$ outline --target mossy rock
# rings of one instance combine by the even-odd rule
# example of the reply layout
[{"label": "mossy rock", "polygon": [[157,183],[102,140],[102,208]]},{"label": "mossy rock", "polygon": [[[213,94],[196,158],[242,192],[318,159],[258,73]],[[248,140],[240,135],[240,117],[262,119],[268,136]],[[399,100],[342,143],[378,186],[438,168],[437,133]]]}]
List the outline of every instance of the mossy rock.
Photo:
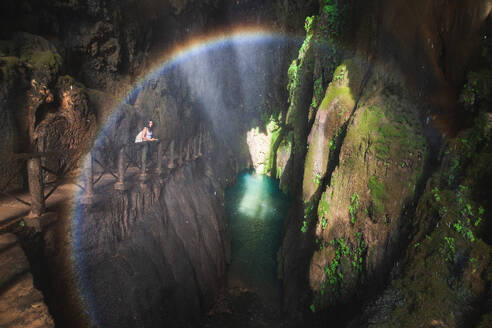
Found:
[{"label": "mossy rock", "polygon": [[[492,280],[491,264],[492,260],[492,249],[486,227],[492,218],[490,206],[488,202],[491,182],[490,165],[486,166],[484,162],[490,159],[489,153],[492,141],[488,134],[488,126],[484,117],[480,117],[472,128],[464,131],[444,145],[441,152],[442,158],[440,166],[429,180],[423,194],[418,201],[413,222],[416,233],[400,261],[401,275],[391,283],[390,289],[399,290],[400,302],[385,310],[385,319],[383,323],[379,314],[369,320],[379,327],[402,327],[431,326],[464,327],[476,322],[481,310],[475,306],[489,296],[489,287]],[[490,317],[487,313],[479,319],[479,326],[489,326]],[[450,170],[456,160],[459,164],[459,170]],[[454,176],[451,184],[449,179],[450,173]],[[384,302],[385,291],[379,302]]]},{"label": "mossy rock", "polygon": [[26,33],[19,33],[15,39],[15,43],[17,46],[17,50],[19,58],[30,67],[33,72],[35,79],[41,80],[42,83],[48,83],[59,73],[62,67],[63,61],[55,46],[53,45],[47,40],[42,37]]},{"label": "mossy rock", "polygon": [[[383,273],[388,271],[402,237],[401,232],[402,226],[409,226],[408,219],[404,217],[404,208],[413,201],[416,185],[423,171],[428,144],[423,136],[423,127],[417,118],[417,110],[414,104],[398,90],[387,88],[388,80],[378,71],[382,68],[376,67],[373,75],[362,92],[361,101],[346,125],[346,133],[339,150],[338,164],[328,180],[329,184],[323,192],[318,209],[318,219],[315,236],[324,243],[343,238],[353,251],[354,245],[363,244],[368,246],[361,255],[362,262],[352,266],[346,265],[337,269],[337,273],[343,274],[345,287],[340,289],[340,299],[335,303],[347,300],[356,293],[358,284],[364,284],[371,280],[379,281]],[[338,67],[334,74],[336,78],[330,86],[347,87],[346,76],[350,77],[350,68]],[[330,101],[346,101],[347,92],[343,91]],[[321,259],[335,246],[328,244],[317,259]],[[363,69],[359,74],[354,74],[356,80],[361,82]],[[328,100],[336,92],[327,90]],[[320,108],[320,112],[333,111],[333,107],[327,110]],[[313,261],[310,268],[321,265]],[[313,142],[313,152],[319,152]],[[322,290],[315,290],[315,295],[319,295]],[[351,92],[355,95],[350,100],[360,92]],[[331,119],[336,120],[336,114]]]},{"label": "mossy rock", "polygon": [[346,60],[335,70],[332,80],[327,89],[323,100],[316,115],[314,123],[308,138],[308,149],[305,162],[303,184],[303,200],[308,201],[318,192],[322,182],[326,175],[330,158],[330,153],[336,153],[336,147],[342,134],[345,126],[354,110],[355,100],[360,90],[361,79],[363,72],[364,66],[359,65],[354,59]]},{"label": "mossy rock", "polygon": [[31,53],[25,54],[20,58],[32,66],[34,70],[49,70],[50,72],[57,73],[61,67],[62,61],[61,56],[57,53],[50,51],[36,51]]}]

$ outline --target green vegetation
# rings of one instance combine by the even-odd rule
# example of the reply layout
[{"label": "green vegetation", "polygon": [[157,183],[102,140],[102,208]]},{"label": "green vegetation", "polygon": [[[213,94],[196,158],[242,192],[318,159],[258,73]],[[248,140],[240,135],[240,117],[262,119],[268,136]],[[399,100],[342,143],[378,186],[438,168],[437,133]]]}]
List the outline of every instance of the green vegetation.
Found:
[{"label": "green vegetation", "polygon": [[453,237],[449,237],[445,236],[444,238],[444,242],[440,250],[441,254],[444,256],[446,261],[451,262],[453,261],[454,256],[456,249],[455,243],[455,239]]},{"label": "green vegetation", "polygon": [[355,103],[351,90],[348,86],[340,86],[334,87],[334,86],[328,88],[326,92],[325,96],[322,102],[320,109],[324,110],[328,110],[334,99],[336,98],[344,104],[344,109],[343,107],[342,113],[350,109],[350,110],[354,107]]},{"label": "green vegetation", "polygon": [[458,232],[465,238],[471,242],[475,242],[475,237],[473,233],[470,228],[471,222],[473,218],[473,213],[472,206],[465,197],[465,193],[467,190],[467,186],[459,185],[457,193],[457,197],[459,213],[458,220],[453,224],[453,228]]},{"label": "green vegetation", "polygon": [[299,80],[300,78],[298,73],[301,67],[306,54],[311,42],[311,40],[314,34],[314,28],[317,22],[317,16],[306,17],[305,23],[306,37],[299,51],[298,58],[293,61],[289,67],[288,72],[289,83],[287,88],[290,92],[291,96],[299,84]]},{"label": "green vegetation", "polygon": [[342,14],[340,11],[336,0],[323,0],[322,13],[326,18],[329,31],[330,37],[336,37],[340,35],[342,26]]},{"label": "green vegetation", "polygon": [[[333,303],[340,294],[340,289],[344,283],[344,272],[347,273],[351,270],[357,275],[362,272],[365,253],[367,249],[367,246],[364,241],[361,232],[354,233],[355,241],[355,246],[352,244],[353,250],[345,238],[334,239],[329,244],[334,250],[334,255],[329,264],[324,267],[325,276],[317,295],[317,300],[315,303],[322,307],[326,302]],[[342,264],[342,260],[344,257],[347,261]]]},{"label": "green vegetation", "polygon": [[309,201],[311,202],[304,202],[304,218],[307,219],[312,217],[313,213],[314,206],[313,202]]},{"label": "green vegetation", "polygon": [[351,220],[350,220],[352,224],[355,224],[356,215],[359,204],[359,200],[360,198],[358,194],[359,193],[354,193],[350,198],[350,202],[349,211]]},{"label": "green vegetation", "polygon": [[371,176],[369,179],[368,183],[368,187],[370,190],[371,196],[373,201],[375,213],[379,215],[385,214],[384,213],[384,202],[386,198],[386,192],[384,183],[380,182],[376,176]]},{"label": "green vegetation", "polygon": [[330,205],[326,199],[326,192],[324,192],[321,196],[318,207],[318,216],[319,218],[323,217],[328,216],[328,215],[330,211]]},{"label": "green vegetation", "polygon": [[314,201],[308,201],[310,202],[305,201],[304,204],[304,219],[302,225],[301,230],[303,233],[307,232],[309,222],[313,222],[314,216],[312,215],[315,215],[314,210]]},{"label": "green vegetation", "polygon": [[361,273],[363,268],[363,255],[367,248],[364,240],[360,231],[355,234],[356,246],[356,248],[353,253],[351,262],[352,266],[357,273]]},{"label": "green vegetation", "polygon": [[333,75],[333,81],[342,81],[344,78],[347,71],[347,67],[346,64],[340,64],[342,65],[338,66]]},{"label": "green vegetation", "polygon": [[439,214],[441,218],[451,215],[450,219],[454,217],[456,221],[452,222],[452,228],[463,236],[463,238],[473,243],[476,239],[471,227],[477,227],[482,222],[485,211],[481,205],[475,210],[468,196],[468,187],[463,185],[459,185],[456,191],[456,202],[450,210],[444,204],[452,201],[449,199],[445,201],[441,197],[439,189],[437,186],[432,189],[431,192],[435,201],[440,204],[439,209]]},{"label": "green vegetation", "polygon": [[324,268],[326,281],[332,289],[332,290],[336,290],[343,281],[343,274],[338,270],[337,270],[340,264],[341,257],[350,254],[350,249],[345,243],[344,239],[341,238],[333,242],[335,249],[335,256],[332,260],[331,263]]},{"label": "green vegetation", "polygon": [[300,232],[306,233],[308,229],[308,224],[306,220],[303,220],[302,225],[300,230],[302,231]]},{"label": "green vegetation", "polygon": [[492,85],[492,72],[488,70],[484,70],[480,72],[469,72],[466,83],[464,86],[460,99],[466,109],[470,111],[475,111],[476,107],[481,100],[486,99],[490,97],[490,85]]},{"label": "green vegetation", "polygon": [[432,191],[431,191],[433,195],[435,200],[437,201],[435,202],[440,202],[439,189],[437,186],[433,188]]},{"label": "green vegetation", "polygon": [[314,90],[313,97],[311,105],[311,107],[316,108],[317,108],[320,103],[322,102],[323,98],[323,88],[322,79],[321,77],[317,79],[316,79],[314,83],[313,90]]},{"label": "green vegetation", "polygon": [[320,185],[321,183],[321,175],[318,173],[316,173],[316,175],[314,179],[315,184]]},{"label": "green vegetation", "polygon": [[[410,117],[401,113],[395,114],[384,106],[372,105],[360,109],[360,114],[357,121],[358,125],[356,131],[352,131],[347,134],[347,141],[354,144],[364,142],[369,144],[371,152],[379,160],[383,162],[388,166],[393,162],[400,163],[403,167],[408,160],[408,157],[413,158],[417,153],[425,157],[425,138],[415,132],[414,125],[419,123],[408,123],[408,121],[412,121]],[[397,120],[396,115],[405,117]]]}]

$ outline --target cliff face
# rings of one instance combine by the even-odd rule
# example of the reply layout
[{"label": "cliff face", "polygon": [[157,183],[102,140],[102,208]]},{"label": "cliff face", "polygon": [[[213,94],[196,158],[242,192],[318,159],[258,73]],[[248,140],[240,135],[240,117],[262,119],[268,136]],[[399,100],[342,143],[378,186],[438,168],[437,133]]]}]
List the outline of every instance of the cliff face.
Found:
[{"label": "cliff face", "polygon": [[[393,279],[391,287],[367,308],[364,319],[353,321],[353,325],[412,325],[411,317],[452,326],[462,326],[482,310],[472,308],[488,294],[488,254],[490,246],[484,234],[488,202],[481,196],[490,182],[488,171],[476,168],[487,155],[490,106],[486,89],[490,87],[489,61],[490,1],[476,1],[457,4],[446,2],[394,2],[380,1],[371,3],[323,1],[318,15],[306,19],[306,39],[289,70],[290,105],[285,123],[284,136],[276,150],[277,173],[284,188],[297,197],[287,221],[284,242],[281,251],[280,270],[284,281],[285,308],[291,311],[301,305],[302,311],[338,313],[341,324],[346,324],[343,313],[353,316],[346,306],[364,303]],[[426,210],[429,201],[448,202],[439,194],[442,187],[458,195],[457,199],[439,207],[446,213],[434,214]],[[482,172],[483,185],[469,175],[477,169]],[[447,296],[432,294],[434,289],[442,290]],[[468,148],[468,159],[461,158],[464,148]],[[429,309],[425,304],[440,304]],[[474,126],[467,132],[461,131],[468,126]],[[482,263],[473,269],[470,263]],[[466,304],[462,309],[452,304]],[[425,302],[414,291],[419,290]],[[449,286],[441,286],[447,278]],[[444,312],[455,315],[449,319]],[[414,311],[412,306],[423,310]]]},{"label": "cliff face", "polygon": [[[110,197],[98,197],[97,204],[81,213],[80,242],[75,251],[80,260],[81,290],[88,305],[87,309],[94,324],[104,327],[133,327],[141,325],[148,327],[181,327],[186,324],[198,324],[201,314],[212,305],[224,281],[227,252],[229,248],[222,203],[223,199],[220,190],[225,187],[217,183],[217,179],[233,174],[224,172],[227,168],[210,168],[204,159],[188,163],[170,175],[162,185],[158,181],[135,187],[119,195],[111,191],[104,193]],[[203,149],[207,156],[214,155]]]}]

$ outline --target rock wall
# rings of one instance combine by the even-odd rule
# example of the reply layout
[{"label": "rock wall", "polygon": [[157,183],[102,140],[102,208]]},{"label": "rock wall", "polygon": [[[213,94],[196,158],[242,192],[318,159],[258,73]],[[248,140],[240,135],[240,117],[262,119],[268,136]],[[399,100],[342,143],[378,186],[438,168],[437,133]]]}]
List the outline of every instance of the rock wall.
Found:
[{"label": "rock wall", "polygon": [[[422,225],[430,220],[429,213],[422,214],[429,185],[425,186],[432,172],[450,176],[457,191],[457,172],[449,172],[463,165],[459,158],[452,164],[438,153],[450,155],[445,145],[451,136],[474,122],[488,122],[487,92],[483,89],[489,67],[487,33],[490,29],[490,1],[465,2],[458,6],[445,1],[432,3],[416,2],[411,4],[381,1],[374,3],[322,1],[319,15],[306,18],[306,38],[289,70],[289,107],[283,133],[275,149],[276,171],[284,190],[290,192],[296,200],[286,221],[284,242],[280,251],[279,273],[284,283],[284,308],[291,313],[300,312],[298,320],[307,320],[306,312],[320,313],[314,317],[325,323],[334,321],[343,326],[364,301],[381,291],[396,273],[400,272],[403,277],[393,281],[402,291],[392,287],[367,308],[365,321],[353,321],[353,326],[370,324],[413,325],[406,315],[421,319],[422,315],[413,313],[410,306],[417,296],[410,291],[422,282],[432,291],[442,280],[424,277],[425,273],[415,267],[422,265],[409,242],[417,236],[423,237],[428,231]],[[422,310],[430,325],[436,322],[456,326],[465,326],[474,314],[483,311],[475,302],[488,294],[486,277],[474,288],[461,275],[457,277],[450,271],[442,272],[442,277],[456,279],[470,297],[462,297],[454,286],[449,291],[455,303],[466,304],[465,309],[452,308],[456,317],[449,320],[441,317],[437,308]],[[478,260],[468,252],[483,252],[489,246],[485,236],[466,240],[462,232],[481,233],[483,216],[474,227],[471,218],[453,216],[445,226],[462,236],[439,235],[433,245],[427,244],[421,249],[426,255],[439,253],[440,261],[445,261],[443,250],[451,237],[465,254],[462,264]],[[469,204],[471,213],[487,213],[481,200],[480,205]],[[430,291],[420,306],[440,301]],[[469,137],[460,137],[470,150],[478,146]],[[483,262],[476,270],[484,270],[489,260],[484,253]],[[484,188],[475,184],[473,193],[479,196]],[[480,147],[484,147],[485,137],[480,137]],[[414,244],[417,249],[424,244],[420,240]],[[466,43],[457,42],[460,38],[467,38]],[[422,281],[414,277],[420,271]],[[384,308],[391,303],[391,313]],[[455,248],[452,254],[463,254]],[[467,163],[482,161],[469,159]],[[466,228],[459,226],[462,220]]]},{"label": "rock wall", "polygon": [[89,314],[96,326],[111,327],[133,327],[141,325],[148,327],[180,327],[186,324],[198,324],[201,314],[212,305],[224,281],[228,247],[221,190],[223,186],[213,181],[225,175],[226,167],[212,169],[205,164],[205,159],[188,163],[176,171],[161,185],[157,182],[135,187],[129,191],[102,199],[98,198],[95,205],[83,213],[80,245],[74,250],[80,258],[81,291],[88,307]]}]

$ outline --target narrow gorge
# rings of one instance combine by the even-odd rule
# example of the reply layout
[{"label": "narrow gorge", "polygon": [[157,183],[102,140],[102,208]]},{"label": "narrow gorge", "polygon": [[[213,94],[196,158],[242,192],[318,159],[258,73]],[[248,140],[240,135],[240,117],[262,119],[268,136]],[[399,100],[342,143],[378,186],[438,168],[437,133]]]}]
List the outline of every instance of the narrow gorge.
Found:
[{"label": "narrow gorge", "polygon": [[0,327],[489,327],[492,321],[491,272],[492,102],[492,0],[434,1],[284,0],[185,0],[70,0],[4,0],[0,6]]}]

